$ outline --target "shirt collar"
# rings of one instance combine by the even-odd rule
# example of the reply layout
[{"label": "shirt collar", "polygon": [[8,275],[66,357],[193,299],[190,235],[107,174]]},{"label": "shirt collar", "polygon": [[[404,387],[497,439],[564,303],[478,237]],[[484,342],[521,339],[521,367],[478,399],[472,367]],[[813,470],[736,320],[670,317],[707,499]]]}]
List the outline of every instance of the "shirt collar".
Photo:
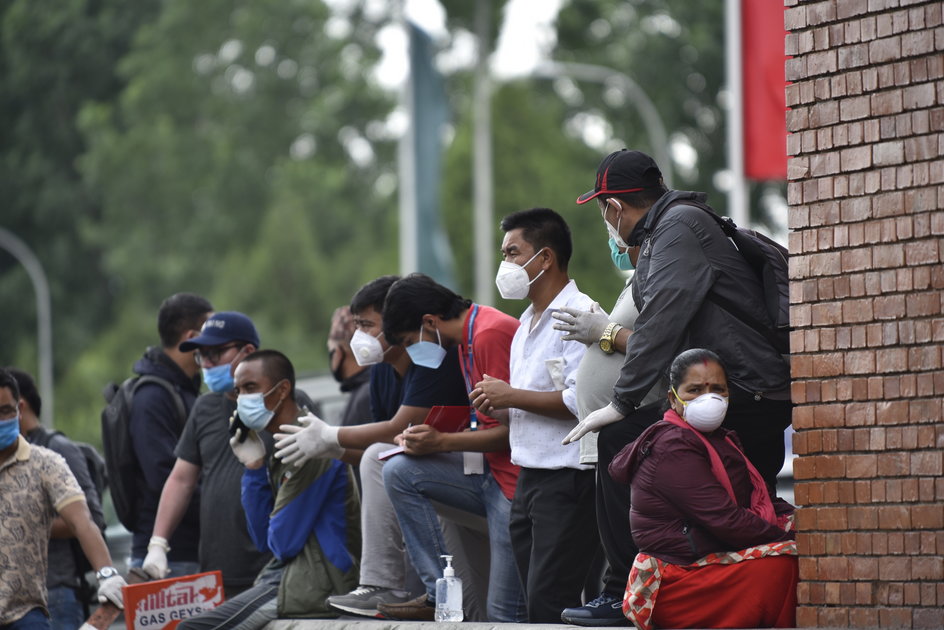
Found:
[{"label": "shirt collar", "polygon": [[[578,293],[578,289],[574,280],[570,278],[568,282],[552,300],[542,315],[542,319],[546,317],[550,317],[550,313],[559,310],[561,306],[566,305],[568,301],[573,294]],[[530,303],[519,319],[521,322],[530,321],[533,316],[534,310],[533,304]]]}]

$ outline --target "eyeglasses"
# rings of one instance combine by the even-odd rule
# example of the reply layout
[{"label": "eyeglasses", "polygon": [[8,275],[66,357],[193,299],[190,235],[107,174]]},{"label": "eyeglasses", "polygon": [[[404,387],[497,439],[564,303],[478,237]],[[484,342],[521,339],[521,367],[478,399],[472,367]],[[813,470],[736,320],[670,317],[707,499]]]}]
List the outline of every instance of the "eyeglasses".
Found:
[{"label": "eyeglasses", "polygon": [[246,344],[233,343],[215,347],[205,347],[194,352],[194,357],[197,365],[202,366],[209,364],[214,364],[218,363],[221,357],[232,348],[241,348]]}]

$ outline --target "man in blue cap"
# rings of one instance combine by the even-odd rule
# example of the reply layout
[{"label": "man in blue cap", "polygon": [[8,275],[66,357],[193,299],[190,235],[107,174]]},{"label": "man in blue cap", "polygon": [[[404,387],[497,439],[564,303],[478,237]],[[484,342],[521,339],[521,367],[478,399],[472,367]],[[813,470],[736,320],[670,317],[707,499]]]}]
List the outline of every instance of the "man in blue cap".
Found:
[{"label": "man in blue cap", "polygon": [[[259,552],[248,535],[245,516],[240,500],[240,481],[244,467],[233,455],[229,445],[229,420],[236,408],[233,375],[236,367],[244,358],[257,350],[260,344],[258,333],[251,319],[242,313],[232,311],[216,313],[205,322],[199,335],[180,344],[180,351],[192,351],[210,391],[198,398],[175,450],[176,462],[164,486],[143,568],[153,579],[167,576],[169,543],[186,511],[189,502],[201,482],[199,554],[200,570],[221,570],[227,599],[249,587],[271,555]],[[311,402],[301,393],[302,401],[310,407]],[[267,449],[271,449],[271,440],[266,433]],[[218,523],[226,523],[228,527],[220,528]]]}]

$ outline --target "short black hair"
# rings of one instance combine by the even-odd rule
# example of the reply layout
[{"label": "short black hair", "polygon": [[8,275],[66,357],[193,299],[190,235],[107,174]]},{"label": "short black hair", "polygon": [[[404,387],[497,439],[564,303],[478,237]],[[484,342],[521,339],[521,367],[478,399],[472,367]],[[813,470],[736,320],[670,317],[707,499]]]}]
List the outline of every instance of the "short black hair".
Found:
[{"label": "short black hair", "polygon": [[295,373],[293,365],[286,355],[276,350],[268,349],[264,349],[255,351],[244,358],[242,362],[247,362],[257,360],[262,362],[263,372],[270,381],[274,385],[284,380],[288,380],[291,386],[290,395],[294,400],[295,392]]},{"label": "short black hair", "polygon": [[33,378],[28,373],[13,367],[8,367],[4,369],[15,379],[20,395],[27,403],[33,411],[38,417],[41,413],[42,402]]},{"label": "short black hair", "polygon": [[201,296],[190,293],[177,293],[164,300],[160,307],[158,315],[158,330],[163,348],[176,348],[185,332],[189,330],[200,330],[207,317],[213,310],[211,303]]},{"label": "short black hair", "polygon": [[395,283],[389,289],[383,308],[383,330],[388,343],[395,345],[402,343],[402,334],[421,328],[423,314],[435,314],[446,320],[458,317],[460,313],[471,306],[472,302],[462,297],[425,274],[413,273]]},{"label": "short black hair", "polygon": [[697,363],[712,362],[717,363],[722,369],[727,377],[727,370],[725,365],[719,356],[714,352],[710,350],[701,348],[694,348],[682,352],[673,360],[669,372],[669,380],[671,387],[677,390],[683,381],[689,369]]},{"label": "short black hair", "polygon": [[566,272],[573,250],[571,232],[568,225],[561,215],[549,208],[532,208],[510,214],[503,218],[500,225],[501,229],[506,233],[519,228],[522,230],[522,238],[534,247],[535,251],[548,247],[554,251],[558,262],[558,267]]},{"label": "short black hair", "polygon": [[20,400],[20,391],[16,380],[12,374],[8,370],[0,368],[0,388],[7,388],[11,390],[14,398],[17,402]]},{"label": "short black hair", "polygon": [[369,282],[363,286],[356,292],[352,298],[350,306],[351,311],[355,316],[361,313],[368,308],[372,308],[379,314],[383,313],[384,301],[391,286],[400,279],[398,275],[384,275]]}]

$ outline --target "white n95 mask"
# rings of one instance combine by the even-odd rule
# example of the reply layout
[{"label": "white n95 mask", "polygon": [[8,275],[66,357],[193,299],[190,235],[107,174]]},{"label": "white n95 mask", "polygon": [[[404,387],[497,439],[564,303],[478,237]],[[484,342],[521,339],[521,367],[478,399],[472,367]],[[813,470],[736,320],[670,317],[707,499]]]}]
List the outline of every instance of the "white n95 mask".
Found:
[{"label": "white n95 mask", "polygon": [[354,357],[359,366],[367,366],[379,363],[383,360],[384,351],[378,338],[357,329],[353,334],[350,344]]},{"label": "white n95 mask", "polygon": [[544,273],[544,269],[530,281],[525,267],[543,251],[543,247],[523,265],[507,261],[501,261],[496,277],[495,282],[500,294],[505,299],[523,299],[528,296],[529,286]]}]

